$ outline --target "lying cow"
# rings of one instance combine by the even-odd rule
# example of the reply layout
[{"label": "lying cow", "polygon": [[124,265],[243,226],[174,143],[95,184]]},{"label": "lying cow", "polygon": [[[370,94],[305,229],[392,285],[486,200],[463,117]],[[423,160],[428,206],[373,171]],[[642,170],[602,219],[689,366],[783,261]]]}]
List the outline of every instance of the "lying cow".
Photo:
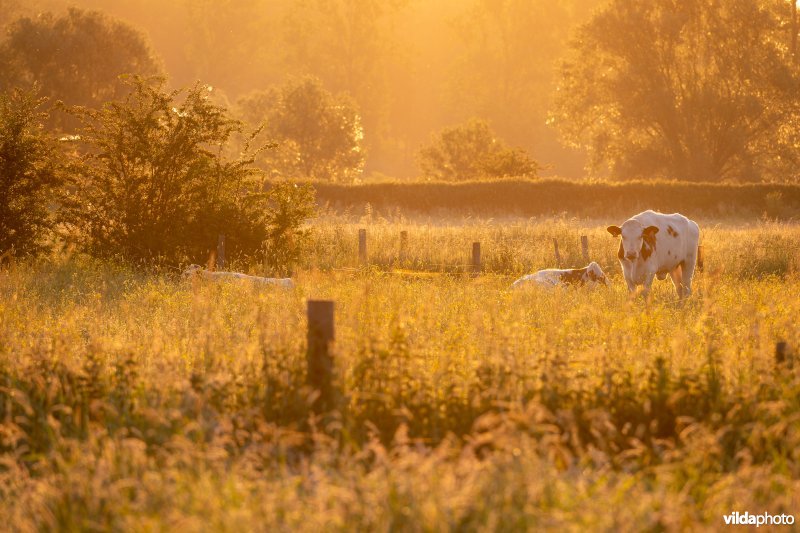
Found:
[{"label": "lying cow", "polygon": [[662,281],[669,274],[680,299],[691,295],[691,284],[697,261],[697,253],[699,241],[699,228],[697,224],[681,214],[663,214],[648,210],[632,217],[623,223],[621,227],[611,225],[606,229],[611,235],[621,237],[618,255],[629,291],[634,292],[637,285],[643,285],[643,295],[648,295],[655,276]]},{"label": "lying cow", "polygon": [[241,279],[250,281],[255,283],[269,285],[274,285],[286,288],[293,288],[294,284],[291,278],[271,278],[252,276],[243,273],[231,272],[211,271],[204,269],[199,265],[193,264],[188,267],[183,273],[183,278],[201,277],[205,279],[217,280],[224,279]]},{"label": "lying cow", "polygon": [[535,273],[524,276],[513,283],[511,288],[517,288],[528,283],[534,283],[541,286],[553,287],[561,285],[567,285],[580,286],[588,284],[593,285],[600,283],[607,285],[607,281],[604,273],[599,265],[595,262],[591,262],[588,266],[578,269],[551,269],[541,270]]}]

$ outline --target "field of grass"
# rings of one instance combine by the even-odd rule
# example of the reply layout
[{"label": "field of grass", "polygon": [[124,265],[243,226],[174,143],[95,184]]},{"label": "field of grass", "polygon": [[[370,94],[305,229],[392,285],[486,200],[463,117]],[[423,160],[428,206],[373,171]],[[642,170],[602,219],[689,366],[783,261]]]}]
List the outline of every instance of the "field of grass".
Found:
[{"label": "field of grass", "polygon": [[[184,280],[172,273],[145,273],[80,257],[19,264],[0,272],[0,522],[19,530],[348,530],[549,529],[559,530],[720,529],[723,513],[795,513],[800,507],[800,382],[797,367],[773,360],[776,340],[800,347],[800,226],[769,223],[721,226],[701,220],[707,267],[696,279],[694,297],[680,305],[669,282],[657,282],[650,302],[628,298],[616,260],[616,244],[599,221],[569,219],[441,222],[332,218],[318,225],[293,290]],[[310,408],[314,395],[305,384],[305,305],[308,297],[336,300],[335,362],[340,393],[337,412],[315,415]],[[591,256],[607,268],[613,283],[609,289],[507,290],[518,274],[552,265],[552,238],[558,238],[567,263],[581,265],[579,235],[589,235]],[[462,272],[474,240],[482,242],[486,273],[474,278]],[[356,270],[357,228],[368,227],[371,268]],[[409,255],[402,264],[397,256],[400,230],[409,231]]]}]

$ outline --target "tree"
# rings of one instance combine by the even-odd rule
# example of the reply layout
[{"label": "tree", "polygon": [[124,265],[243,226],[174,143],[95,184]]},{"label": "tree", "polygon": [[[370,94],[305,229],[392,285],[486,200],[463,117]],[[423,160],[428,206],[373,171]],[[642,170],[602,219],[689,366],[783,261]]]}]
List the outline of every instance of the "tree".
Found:
[{"label": "tree", "polygon": [[455,122],[474,116],[485,117],[499,134],[509,142],[520,145],[536,153],[547,153],[549,161],[561,159],[560,170],[572,173],[580,172],[583,157],[559,143],[557,135],[546,123],[548,111],[552,108],[554,73],[553,64],[565,53],[570,33],[577,24],[585,20],[600,0],[470,0],[461,3],[463,11],[453,25],[459,46],[453,53],[446,83],[446,101]]},{"label": "tree", "polygon": [[53,220],[48,208],[54,197],[55,189],[60,182],[53,144],[44,131],[42,124],[48,115],[40,110],[45,100],[34,93],[17,89],[9,93],[0,93],[0,254],[13,250],[17,254],[27,254],[39,252],[44,248],[44,241],[52,229]]},{"label": "tree", "polygon": [[43,95],[53,100],[62,100],[65,104],[99,108],[104,102],[118,99],[126,93],[128,87],[119,78],[120,74],[160,75],[162,71],[160,63],[141,32],[128,25],[98,12],[70,8],[65,15],[57,17],[49,12],[35,18],[23,17],[10,24],[7,38],[0,46],[0,88],[17,86],[28,87],[38,83]]},{"label": "tree", "polygon": [[224,87],[227,92],[237,94],[255,87],[266,87],[265,78],[273,82],[280,69],[275,66],[282,55],[274,42],[278,40],[277,31],[281,10],[275,0],[183,0],[173,3],[174,16],[183,22],[180,48],[182,55],[179,61],[174,61],[174,67],[187,81],[200,79],[217,87]]},{"label": "tree", "polygon": [[430,178],[449,181],[504,177],[535,177],[540,167],[525,151],[519,148],[510,148],[497,138],[485,121],[473,119],[463,124],[445,129],[433,137],[430,145],[421,149],[418,154],[418,161],[422,174]]},{"label": "tree", "polygon": [[797,157],[792,146],[796,138],[798,75],[781,34],[778,13],[755,0],[724,2],[709,0],[614,0],[578,31],[568,58],[562,63],[555,111],[551,119],[569,143],[589,148],[592,171],[601,173],[605,167],[615,177],[659,177],[710,181],[727,179],[748,180],[766,178],[779,170],[797,172]]},{"label": "tree", "polygon": [[335,96],[323,88],[321,82],[314,78],[304,78],[267,91],[253,94],[240,100],[239,104],[242,114],[253,124],[265,122],[265,134],[278,145],[276,149],[265,152],[259,162],[275,176],[287,178],[310,178],[334,181],[351,180],[362,173],[364,162],[362,142],[364,136],[359,114],[354,103],[345,95]]},{"label": "tree", "polygon": [[222,154],[232,134],[242,126],[230,118],[224,108],[212,104],[208,96],[209,88],[199,84],[185,91],[165,92],[163,80],[147,80],[136,77],[129,80],[130,92],[122,101],[108,104],[101,109],[79,108],[75,112],[84,124],[80,139],[88,151],[73,167],[70,195],[65,199],[64,221],[71,231],[69,235],[91,253],[102,256],[115,255],[131,260],[163,260],[175,262],[204,256],[219,234],[224,232],[232,249],[247,252],[256,252],[264,237],[263,216],[258,202],[252,201],[251,193],[261,186],[252,179],[251,158],[246,155],[234,160],[225,159]]},{"label": "tree", "polygon": [[393,133],[389,130],[387,118],[394,103],[392,98],[391,69],[401,62],[401,51],[395,27],[397,15],[409,0],[307,0],[300,2],[289,2],[290,7],[282,23],[282,53],[285,57],[284,66],[291,74],[299,76],[311,75],[320,78],[325,86],[336,92],[345,92],[353,97],[363,116],[363,122],[368,135],[366,141],[371,157],[388,148],[386,144]]},{"label": "tree", "polygon": [[0,0],[0,28],[6,25],[12,19],[14,15],[19,9],[19,0]]}]

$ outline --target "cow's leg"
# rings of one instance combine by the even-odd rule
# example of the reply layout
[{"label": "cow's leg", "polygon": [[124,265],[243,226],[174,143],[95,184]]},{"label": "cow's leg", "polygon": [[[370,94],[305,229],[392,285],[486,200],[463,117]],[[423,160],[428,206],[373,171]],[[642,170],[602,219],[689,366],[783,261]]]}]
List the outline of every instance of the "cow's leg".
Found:
[{"label": "cow's leg", "polygon": [[634,282],[632,281],[633,273],[630,269],[626,268],[626,265],[620,260],[621,268],[622,266],[623,277],[626,283],[629,293],[635,292],[636,286]]},{"label": "cow's leg", "polygon": [[654,272],[646,274],[645,279],[643,286],[642,296],[645,298],[648,296],[653,282],[657,273]]},{"label": "cow's leg", "polygon": [[669,272],[674,286],[678,296],[678,298],[683,298],[684,294],[684,287],[682,281],[682,269],[679,264],[676,268]]},{"label": "cow's leg", "polygon": [[636,291],[636,287],[635,283],[626,277],[625,279],[629,293],[632,293]]},{"label": "cow's leg", "polygon": [[687,256],[686,260],[682,264],[682,281],[684,296],[688,298],[691,294],[691,287],[693,276],[695,270],[697,258],[697,253],[696,248],[693,252]]}]

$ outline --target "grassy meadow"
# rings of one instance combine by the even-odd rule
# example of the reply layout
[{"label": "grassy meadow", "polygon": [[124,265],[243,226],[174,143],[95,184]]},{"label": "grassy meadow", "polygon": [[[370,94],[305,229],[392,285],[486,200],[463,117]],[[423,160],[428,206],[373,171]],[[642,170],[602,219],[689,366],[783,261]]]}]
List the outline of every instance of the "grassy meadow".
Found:
[{"label": "grassy meadow", "polygon": [[[774,350],[778,339],[800,347],[800,226],[767,222],[718,225],[701,219],[706,271],[696,276],[693,298],[677,303],[670,282],[656,282],[650,302],[628,297],[616,258],[617,242],[605,232],[606,221],[585,219],[427,220],[384,219],[368,213],[362,220],[331,216],[317,224],[293,290],[181,279],[177,272],[146,273],[111,263],[69,256],[12,265],[0,272],[0,522],[19,530],[237,531],[328,530],[642,530],[719,529],[723,515],[735,511],[794,513],[800,506],[800,379],[797,366],[775,363]],[[308,297],[336,300],[335,363],[340,393],[337,411],[318,415],[309,408],[315,396],[306,385],[305,304]],[[608,271],[611,288],[509,291],[508,286],[520,274],[553,265],[552,238],[558,238],[566,264],[581,267],[579,235],[589,236],[590,255]],[[357,269],[357,228],[367,227],[371,268]],[[473,241],[481,241],[485,273],[474,278],[466,272]],[[410,233],[407,256],[398,257],[400,230]],[[258,274],[259,266],[240,263],[233,268]]]}]

